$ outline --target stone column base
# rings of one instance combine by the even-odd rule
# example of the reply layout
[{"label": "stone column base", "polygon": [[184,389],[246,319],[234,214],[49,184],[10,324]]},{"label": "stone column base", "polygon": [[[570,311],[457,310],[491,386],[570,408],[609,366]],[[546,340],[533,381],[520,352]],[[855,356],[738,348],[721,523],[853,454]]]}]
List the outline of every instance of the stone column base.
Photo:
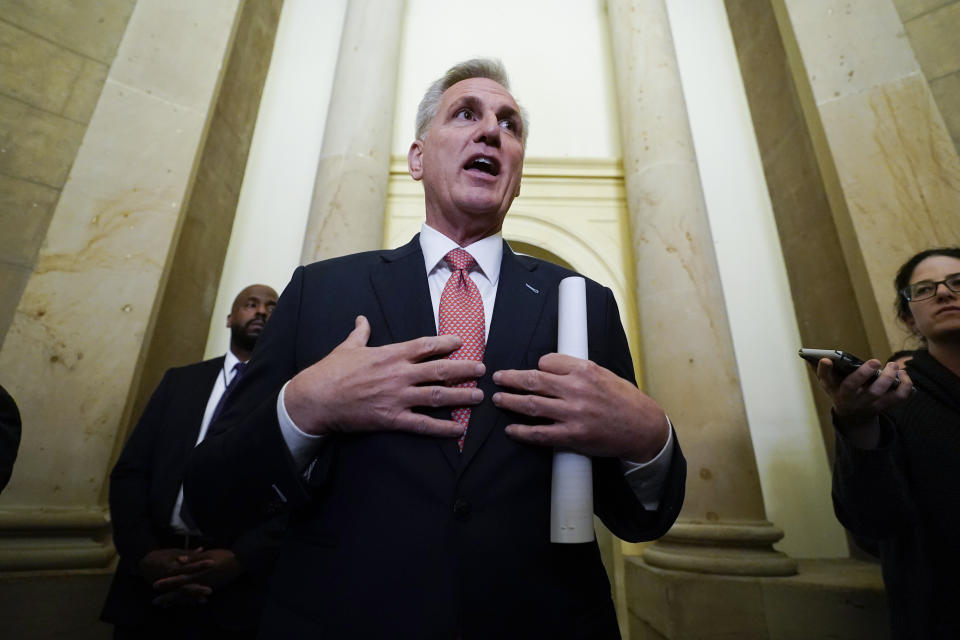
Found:
[{"label": "stone column base", "polygon": [[643,556],[648,565],[670,570],[725,575],[781,577],[797,574],[797,562],[772,547],[783,537],[783,531],[766,521],[708,524],[677,521],[665,536],[644,550]]},{"label": "stone column base", "polygon": [[116,555],[110,539],[109,514],[105,508],[97,507],[66,509],[23,507],[0,508],[0,572],[18,571],[92,569],[108,567]]},{"label": "stone column base", "polygon": [[887,609],[879,565],[852,559],[826,560],[800,560],[797,575],[787,577],[751,577],[712,575],[661,569],[647,564],[641,557],[625,558],[628,639],[633,640],[805,640],[812,638],[830,638],[834,640],[883,640],[890,637]]}]

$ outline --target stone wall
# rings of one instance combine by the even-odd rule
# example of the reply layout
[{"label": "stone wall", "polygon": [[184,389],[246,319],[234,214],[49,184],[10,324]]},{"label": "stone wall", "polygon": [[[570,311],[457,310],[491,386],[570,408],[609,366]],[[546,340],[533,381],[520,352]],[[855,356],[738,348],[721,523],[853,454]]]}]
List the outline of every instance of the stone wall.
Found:
[{"label": "stone wall", "polygon": [[78,0],[68,3],[34,2],[30,0],[0,0],[0,230],[0,346],[5,336],[36,259],[57,202],[98,99],[136,0]]},{"label": "stone wall", "polygon": [[960,155],[960,46],[958,38],[960,31],[960,0],[894,0],[898,12],[923,73],[929,84],[935,101],[943,117],[957,151]]}]

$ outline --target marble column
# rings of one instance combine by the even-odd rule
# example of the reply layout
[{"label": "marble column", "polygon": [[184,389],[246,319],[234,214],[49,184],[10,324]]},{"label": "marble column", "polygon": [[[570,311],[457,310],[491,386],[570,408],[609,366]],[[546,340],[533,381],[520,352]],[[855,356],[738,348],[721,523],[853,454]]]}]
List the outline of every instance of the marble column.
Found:
[{"label": "marble column", "polygon": [[933,246],[956,245],[960,229],[960,159],[904,30],[893,0],[771,0],[813,144],[872,353],[879,357],[902,347],[905,333],[896,323],[892,282],[896,269],[913,253]]},{"label": "marble column", "polygon": [[186,0],[138,0],[58,202],[36,263],[0,352],[0,379],[19,405],[23,420],[23,436],[12,480],[0,499],[0,570],[103,567],[111,560],[105,483],[113,460],[123,443],[143,355],[150,336],[171,253],[176,244],[199,150],[202,145],[242,1],[203,3]]},{"label": "marble column", "polygon": [[304,263],[362,251],[383,248],[383,217],[386,201],[401,32],[405,0],[350,0],[346,13],[329,109],[301,258]]},{"label": "marble column", "polygon": [[636,290],[643,358],[644,390],[664,406],[678,431],[689,466],[686,499],[679,521],[663,539],[644,550],[644,561],[661,568],[733,575],[789,575],[796,571],[796,562],[771,548],[783,533],[767,521],[735,362],[730,331],[695,156],[667,13],[663,0],[608,0],[607,6],[619,103],[624,171],[636,268]]}]

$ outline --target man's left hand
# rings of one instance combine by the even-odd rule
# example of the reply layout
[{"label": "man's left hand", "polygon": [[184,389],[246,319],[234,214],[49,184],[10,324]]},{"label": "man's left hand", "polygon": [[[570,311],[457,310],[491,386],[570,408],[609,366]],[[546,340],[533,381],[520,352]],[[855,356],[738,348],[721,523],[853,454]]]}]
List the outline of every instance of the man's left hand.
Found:
[{"label": "man's left hand", "polygon": [[493,380],[498,385],[527,392],[523,394],[500,392],[493,395],[493,403],[500,408],[533,417],[551,420],[552,424],[537,426],[511,424],[505,429],[508,435],[525,443],[569,449],[589,456],[614,457],[635,462],[647,462],[657,455],[667,442],[670,427],[665,414],[659,405],[629,382],[593,362],[562,354],[552,353],[541,357],[535,370],[504,370],[494,373]]}]

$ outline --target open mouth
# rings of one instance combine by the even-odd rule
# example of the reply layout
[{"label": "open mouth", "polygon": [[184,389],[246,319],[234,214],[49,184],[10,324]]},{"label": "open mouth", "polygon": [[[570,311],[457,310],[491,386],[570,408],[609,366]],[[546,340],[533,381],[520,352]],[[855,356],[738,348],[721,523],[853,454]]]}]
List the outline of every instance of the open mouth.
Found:
[{"label": "open mouth", "polygon": [[500,169],[500,164],[496,159],[481,155],[477,155],[472,157],[464,166],[464,170],[477,170],[492,176],[498,176]]}]

